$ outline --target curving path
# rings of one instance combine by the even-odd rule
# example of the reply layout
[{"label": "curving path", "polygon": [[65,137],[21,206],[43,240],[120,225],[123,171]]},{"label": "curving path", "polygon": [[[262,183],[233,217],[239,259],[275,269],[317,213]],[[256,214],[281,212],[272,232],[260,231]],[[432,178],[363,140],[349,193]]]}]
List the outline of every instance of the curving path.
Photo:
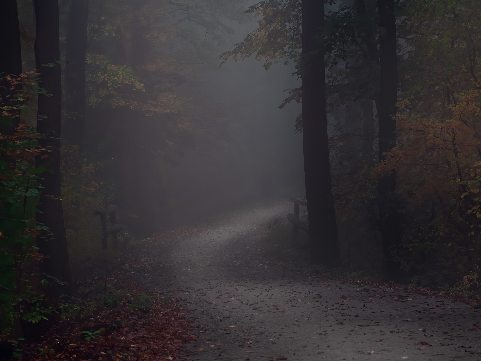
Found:
[{"label": "curving path", "polygon": [[218,222],[191,235],[173,236],[153,242],[144,250],[141,259],[149,267],[133,276],[152,289],[173,296],[182,298],[184,307],[190,309],[189,316],[196,324],[199,341],[186,345],[186,358],[191,361],[291,360],[295,361],[336,360],[481,360],[481,310],[473,310],[467,305],[446,300],[349,284],[343,284],[317,277],[312,278],[274,266],[262,259],[259,243],[266,230],[265,225],[277,218],[284,219],[291,210],[291,204],[280,203],[252,210]]}]

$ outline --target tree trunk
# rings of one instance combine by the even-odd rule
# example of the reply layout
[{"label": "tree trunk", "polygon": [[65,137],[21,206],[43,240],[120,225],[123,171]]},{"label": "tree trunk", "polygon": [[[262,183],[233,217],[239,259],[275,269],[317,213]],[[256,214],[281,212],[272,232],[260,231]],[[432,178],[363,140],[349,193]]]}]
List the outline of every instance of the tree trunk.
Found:
[{"label": "tree trunk", "polygon": [[70,5],[66,49],[65,83],[65,100],[66,114],[64,125],[64,138],[69,144],[78,146],[81,153],[83,149],[83,141],[85,128],[86,88],[85,82],[86,80],[86,65],[87,35],[89,0],[71,0]]},{"label": "tree trunk", "polygon": [[[0,5],[0,49],[2,49],[2,53],[0,57],[0,96],[2,105],[11,106],[16,106],[15,98],[9,82],[1,79],[7,75],[13,75],[17,76],[22,72],[20,35],[18,13],[16,0],[1,0]],[[12,135],[19,120],[20,111],[13,111],[13,123],[8,125],[0,125],[0,133],[4,135]]]},{"label": "tree trunk", "polygon": [[151,44],[147,37],[149,33],[149,26],[142,23],[142,10],[146,2],[145,0],[136,0],[132,10],[134,14],[131,27],[131,38],[130,65],[136,73],[142,72],[142,68],[145,64],[147,57],[151,50]]},{"label": "tree trunk", "polygon": [[[361,40],[361,45],[364,54],[366,54],[362,62],[366,64],[368,69],[374,64],[379,65],[379,52],[377,48],[376,40],[374,19],[376,14],[376,9],[375,0],[355,0],[355,9],[363,24],[372,24],[372,26],[363,26],[360,34]],[[375,81],[372,93],[368,93],[366,98],[362,105],[362,127],[363,141],[362,148],[363,160],[365,164],[373,165],[374,137],[374,101],[378,107],[380,94],[379,89],[379,81]]]},{"label": "tree trunk", "polygon": [[373,107],[374,105],[372,99],[365,99],[362,106],[362,145],[363,163],[373,165],[374,139],[374,111]]},{"label": "tree trunk", "polygon": [[[37,167],[44,167],[49,170],[42,174],[43,179],[40,183],[42,187],[38,207],[37,222],[47,227],[49,231],[41,231],[37,236],[37,244],[40,252],[47,257],[41,260],[40,272],[53,277],[62,282],[70,282],[69,260],[64,223],[61,195],[60,156],[61,112],[61,76],[59,42],[59,12],[57,0],[34,0],[36,19],[36,31],[35,50],[37,71],[40,73],[39,86],[46,91],[38,97],[38,110],[37,131],[44,136],[39,143],[45,151],[35,159]],[[68,287],[62,286],[56,282],[50,282],[52,285],[50,289],[50,295],[56,297],[68,291]]]},{"label": "tree trunk", "polygon": [[328,141],[325,86],[324,45],[315,41],[316,36],[324,25],[324,2],[317,0],[302,0],[302,63],[301,67],[302,87],[303,150],[306,191],[312,261],[316,263],[322,263],[332,267],[340,266],[341,264],[333,195],[332,196]]},{"label": "tree trunk", "polygon": [[[380,67],[381,76],[379,105],[378,109],[379,129],[379,162],[385,159],[384,153],[392,149],[396,144],[396,121],[393,117],[396,113],[398,78],[396,44],[396,19],[394,13],[394,0],[377,0],[378,8],[380,31],[379,35]],[[401,242],[401,232],[398,202],[395,195],[396,183],[396,173],[393,169],[390,174],[382,177],[378,183],[379,199],[379,208],[381,235],[385,264],[385,276],[392,281],[399,276],[399,264],[394,261],[394,250]]]},{"label": "tree trunk", "polygon": [[0,49],[2,49],[2,55],[0,58],[0,74],[11,74],[18,75],[22,72],[20,35],[18,13],[16,0],[2,0],[0,3],[0,29],[2,36],[0,36]]}]

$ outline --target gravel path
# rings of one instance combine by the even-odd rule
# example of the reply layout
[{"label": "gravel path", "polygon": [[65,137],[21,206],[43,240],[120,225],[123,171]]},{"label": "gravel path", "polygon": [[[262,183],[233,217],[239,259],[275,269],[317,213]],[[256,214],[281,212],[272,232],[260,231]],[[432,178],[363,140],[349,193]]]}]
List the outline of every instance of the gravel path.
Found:
[{"label": "gravel path", "polygon": [[191,361],[294,360],[481,360],[481,310],[472,310],[468,305],[430,297],[325,280],[321,277],[309,277],[274,266],[263,259],[259,243],[266,231],[266,224],[276,219],[284,219],[291,210],[291,204],[282,203],[248,211],[191,235],[174,236],[151,243],[140,257],[148,267],[134,277],[154,290],[183,299],[183,307],[190,309],[189,316],[196,324],[199,341],[186,345],[186,358]]}]

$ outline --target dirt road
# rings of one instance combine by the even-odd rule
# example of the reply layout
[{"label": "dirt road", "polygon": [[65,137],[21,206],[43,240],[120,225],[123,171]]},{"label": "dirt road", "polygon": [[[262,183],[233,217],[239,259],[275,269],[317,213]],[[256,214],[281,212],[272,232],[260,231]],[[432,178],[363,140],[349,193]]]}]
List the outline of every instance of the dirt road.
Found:
[{"label": "dirt road", "polygon": [[141,257],[149,267],[134,277],[154,290],[182,298],[184,307],[190,309],[189,316],[197,326],[198,342],[186,345],[186,358],[191,361],[294,360],[301,361],[324,360],[481,360],[481,311],[472,309],[467,305],[448,300],[396,292],[392,290],[338,283],[318,277],[310,277],[279,268],[262,259],[259,243],[266,231],[266,224],[278,218],[284,219],[291,210],[291,205],[282,203],[252,210],[218,222],[192,235],[175,236],[152,243]]}]

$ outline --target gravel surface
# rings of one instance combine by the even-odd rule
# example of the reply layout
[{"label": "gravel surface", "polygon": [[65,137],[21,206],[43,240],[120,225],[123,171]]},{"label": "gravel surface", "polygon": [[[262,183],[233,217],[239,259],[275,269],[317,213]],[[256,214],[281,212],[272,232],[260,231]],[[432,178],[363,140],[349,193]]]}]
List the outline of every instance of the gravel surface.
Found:
[{"label": "gravel surface", "polygon": [[191,361],[294,360],[481,360],[481,309],[472,310],[469,305],[431,297],[326,280],[321,277],[311,277],[280,268],[262,258],[260,243],[267,230],[266,225],[276,219],[284,219],[293,206],[287,203],[278,203],[244,212],[217,222],[201,230],[192,230],[192,234],[175,235],[155,240],[144,249],[140,259],[147,267],[133,277],[153,290],[182,299],[181,306],[190,310],[188,314],[197,327],[198,342],[186,345],[185,358]]}]

